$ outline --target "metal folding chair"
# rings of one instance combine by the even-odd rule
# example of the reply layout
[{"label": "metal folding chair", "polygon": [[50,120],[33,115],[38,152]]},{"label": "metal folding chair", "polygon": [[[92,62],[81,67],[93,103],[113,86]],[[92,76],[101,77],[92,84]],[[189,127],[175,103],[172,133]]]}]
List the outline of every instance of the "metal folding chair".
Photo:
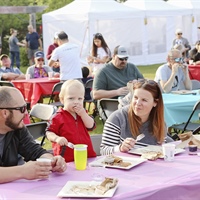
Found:
[{"label": "metal folding chair", "polygon": [[102,134],[97,134],[93,135],[90,135],[90,136],[92,143],[94,149],[98,157],[100,154],[101,156],[100,151],[100,147],[102,138]]},{"label": "metal folding chair", "polygon": [[[193,116],[195,113],[196,112],[198,111],[199,113],[200,109],[200,100],[198,101],[197,101],[193,108],[192,112],[188,118],[188,120],[187,121],[183,123],[178,125],[174,125],[170,126],[170,129],[174,131],[170,133],[173,134],[171,133],[175,133],[175,135],[180,134],[178,133],[182,133],[186,131],[192,131],[199,127],[200,125],[200,124],[196,122],[192,122],[191,120]],[[177,139],[175,138],[174,138],[172,139]]]},{"label": "metal folding chair", "polygon": [[62,86],[63,82],[58,82],[60,83],[56,83],[53,88],[52,91],[49,101],[48,105],[49,103],[49,105],[53,105],[57,107],[62,107],[63,105],[60,101],[56,102],[54,100],[55,95],[59,94],[60,91]]}]

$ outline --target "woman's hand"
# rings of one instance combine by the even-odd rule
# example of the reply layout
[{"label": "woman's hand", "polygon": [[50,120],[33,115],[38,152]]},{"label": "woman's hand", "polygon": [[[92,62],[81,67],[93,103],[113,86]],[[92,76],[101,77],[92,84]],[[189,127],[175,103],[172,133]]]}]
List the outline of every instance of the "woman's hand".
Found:
[{"label": "woman's hand", "polygon": [[122,143],[120,147],[120,151],[123,152],[127,152],[132,148],[134,147],[136,140],[135,140],[132,138],[126,138]]}]

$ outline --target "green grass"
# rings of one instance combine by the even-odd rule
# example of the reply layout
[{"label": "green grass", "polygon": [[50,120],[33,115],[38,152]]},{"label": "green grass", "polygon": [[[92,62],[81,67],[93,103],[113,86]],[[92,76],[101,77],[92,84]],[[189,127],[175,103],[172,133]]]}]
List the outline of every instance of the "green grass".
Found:
[{"label": "green grass", "polygon": [[[144,78],[148,79],[152,79],[153,80],[155,76],[155,73],[157,69],[161,64],[155,64],[153,65],[141,66],[137,66],[141,73],[143,74]],[[98,116],[95,119],[96,124],[96,128],[92,131],[88,133],[92,134],[101,134],[103,131],[103,124],[101,120],[100,120]],[[51,142],[49,142],[46,138],[44,148],[49,149],[51,149]],[[26,73],[27,67],[21,67],[20,70],[24,73]],[[44,103],[48,102],[47,97],[44,101]],[[89,112],[92,112],[92,107],[91,105],[91,111]]]}]

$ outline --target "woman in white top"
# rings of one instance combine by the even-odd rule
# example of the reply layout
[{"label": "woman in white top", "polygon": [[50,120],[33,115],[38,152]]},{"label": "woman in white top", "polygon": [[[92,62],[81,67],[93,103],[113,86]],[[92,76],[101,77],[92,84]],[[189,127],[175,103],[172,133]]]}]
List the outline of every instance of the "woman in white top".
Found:
[{"label": "woman in white top", "polygon": [[88,63],[92,66],[93,73],[96,73],[96,71],[104,66],[104,62],[105,64],[111,57],[110,48],[109,50],[108,46],[105,41],[101,33],[96,33],[93,38],[93,43],[90,55],[87,59]]}]

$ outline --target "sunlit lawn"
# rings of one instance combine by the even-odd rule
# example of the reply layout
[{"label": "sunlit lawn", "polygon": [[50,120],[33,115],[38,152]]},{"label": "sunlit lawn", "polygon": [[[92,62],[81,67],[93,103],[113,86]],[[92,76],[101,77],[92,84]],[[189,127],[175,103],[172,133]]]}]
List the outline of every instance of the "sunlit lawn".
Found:
[{"label": "sunlit lawn", "polygon": [[[145,78],[150,79],[154,79],[155,73],[157,69],[161,64],[154,64],[156,65],[141,66],[137,66],[138,68]],[[96,129],[94,129],[94,130],[89,133],[91,134],[101,134],[103,130],[103,124],[101,120],[100,120],[98,116],[95,119],[96,125]],[[49,149],[51,149],[51,143],[47,140],[45,140],[45,143],[44,148]],[[20,69],[24,74],[26,71],[27,67],[21,67]],[[94,107],[92,106],[91,105],[89,114],[91,114],[93,111]],[[47,101],[46,99],[45,101]]]}]

